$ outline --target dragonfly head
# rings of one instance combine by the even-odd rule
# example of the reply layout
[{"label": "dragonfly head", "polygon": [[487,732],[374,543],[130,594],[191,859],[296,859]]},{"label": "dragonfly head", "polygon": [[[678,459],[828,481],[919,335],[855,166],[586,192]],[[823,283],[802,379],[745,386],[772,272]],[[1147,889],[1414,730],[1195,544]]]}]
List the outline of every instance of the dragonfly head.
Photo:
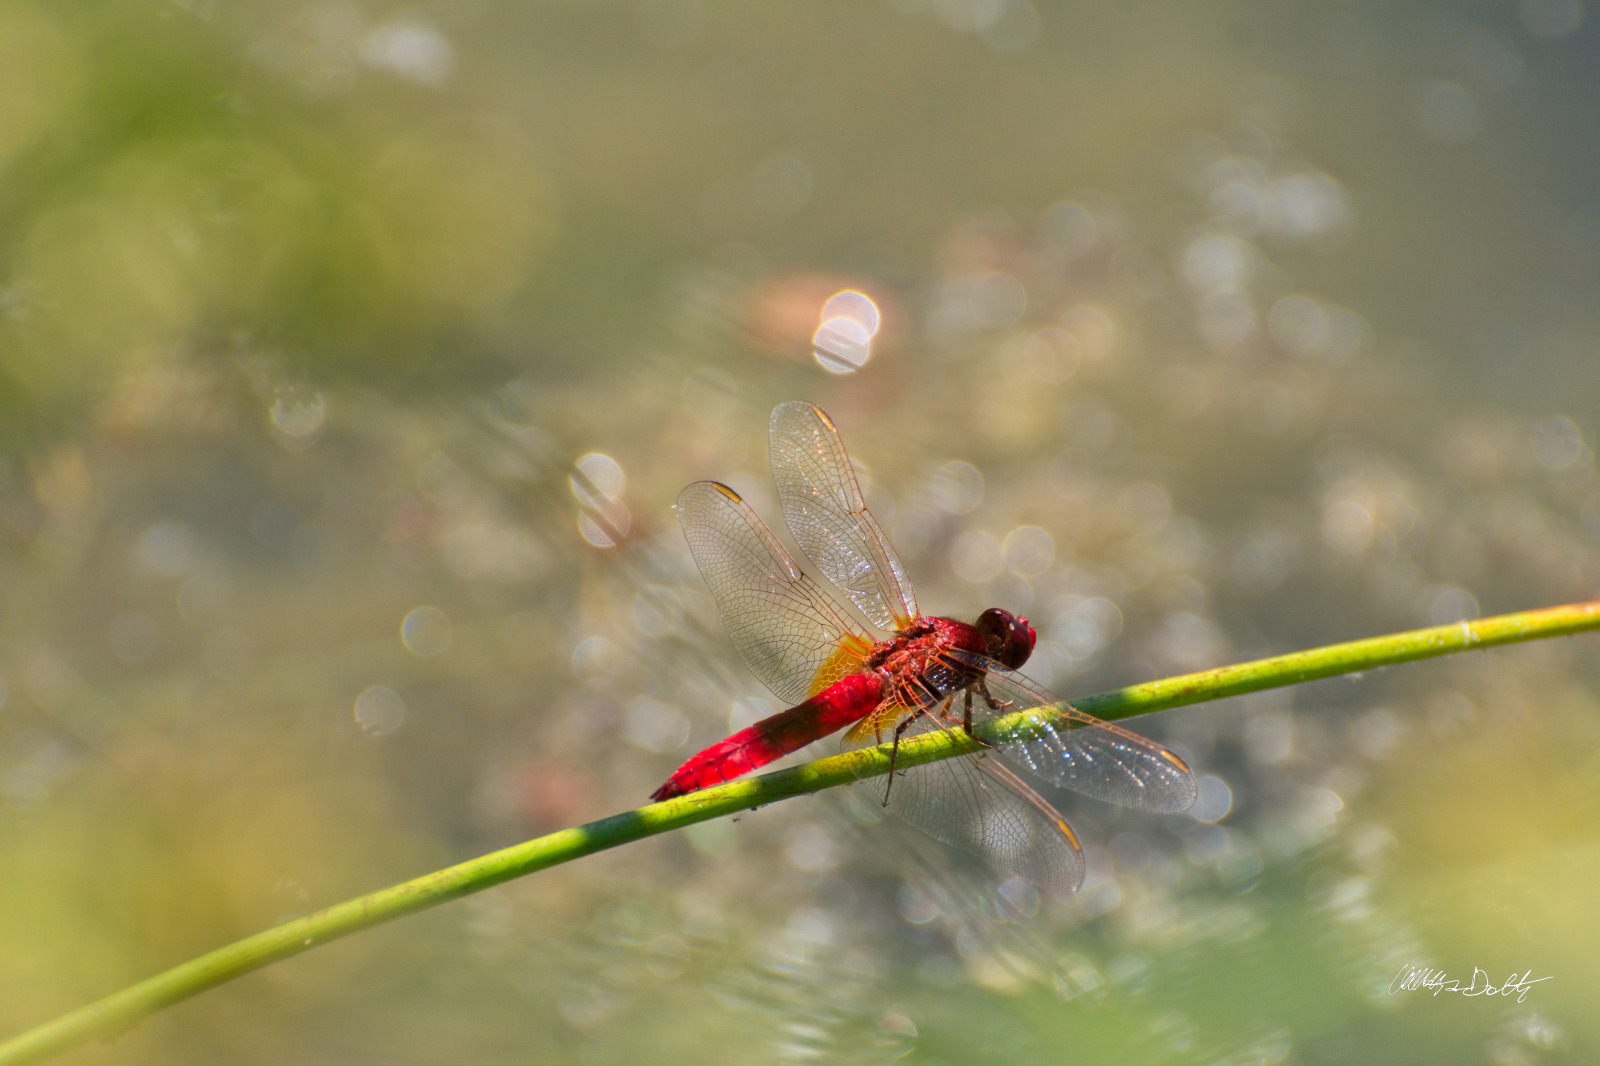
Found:
[{"label": "dragonfly head", "polygon": [[1036,642],[1036,632],[1026,619],[999,608],[992,608],[983,612],[977,620],[975,627],[983,638],[989,656],[1011,669],[1020,668],[1030,657]]}]

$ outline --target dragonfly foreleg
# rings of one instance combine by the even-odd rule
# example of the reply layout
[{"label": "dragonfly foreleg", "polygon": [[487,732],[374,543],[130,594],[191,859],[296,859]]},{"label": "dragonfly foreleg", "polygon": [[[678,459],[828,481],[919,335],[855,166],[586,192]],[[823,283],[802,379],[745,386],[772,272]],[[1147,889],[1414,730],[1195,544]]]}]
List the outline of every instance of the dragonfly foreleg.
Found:
[{"label": "dragonfly foreleg", "polygon": [[[970,687],[964,692],[963,729],[967,736],[985,747],[992,747],[993,745],[974,734],[972,730],[972,688]],[[985,690],[983,694],[991,706],[995,706],[995,702]]]},{"label": "dragonfly foreleg", "polygon": [[996,711],[1015,709],[1017,705],[1011,701],[999,701],[989,693],[984,678],[980,678],[976,685],[989,708]]}]

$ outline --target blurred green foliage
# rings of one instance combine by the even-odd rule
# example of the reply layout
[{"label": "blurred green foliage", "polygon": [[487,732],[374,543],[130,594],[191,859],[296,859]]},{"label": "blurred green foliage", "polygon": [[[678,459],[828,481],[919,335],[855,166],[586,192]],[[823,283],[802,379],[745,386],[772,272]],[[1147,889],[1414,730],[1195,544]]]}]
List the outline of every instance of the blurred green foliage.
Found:
[{"label": "blurred green foliage", "polygon": [[353,91],[333,99],[298,88],[262,62],[240,64],[236,43],[175,5],[17,5],[0,8],[0,165],[8,183],[2,212],[5,315],[0,331],[1,419],[11,440],[47,437],[112,393],[120,380],[162,363],[262,359],[283,374],[378,381],[398,391],[505,375],[506,352],[484,333],[509,299],[527,297],[558,224],[555,193],[522,129],[467,93]]}]

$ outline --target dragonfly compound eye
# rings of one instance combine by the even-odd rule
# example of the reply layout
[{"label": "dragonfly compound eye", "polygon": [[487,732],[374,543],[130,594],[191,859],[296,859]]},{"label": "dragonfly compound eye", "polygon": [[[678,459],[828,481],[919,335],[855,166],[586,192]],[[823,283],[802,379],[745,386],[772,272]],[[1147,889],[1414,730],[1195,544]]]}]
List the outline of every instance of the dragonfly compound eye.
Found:
[{"label": "dragonfly compound eye", "polygon": [[1035,646],[1036,634],[1025,618],[1020,618],[1000,608],[991,608],[980,615],[975,627],[985,639],[987,655],[1011,669],[1020,668],[1029,658]]}]

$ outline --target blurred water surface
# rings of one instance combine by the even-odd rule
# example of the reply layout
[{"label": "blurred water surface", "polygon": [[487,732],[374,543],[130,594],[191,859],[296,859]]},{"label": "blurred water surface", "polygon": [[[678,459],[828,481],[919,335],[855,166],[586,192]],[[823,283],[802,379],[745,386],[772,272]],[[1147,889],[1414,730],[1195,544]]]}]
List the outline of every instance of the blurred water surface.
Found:
[{"label": "blurred water surface", "polygon": [[[727,480],[777,523],[765,457],[766,412],[793,397],[829,408],[930,611],[965,618],[992,604],[1028,613],[1042,633],[1030,673],[1064,696],[1356,636],[1595,596],[1600,590],[1600,125],[1600,26],[1581,0],[1438,4],[1068,4],[1007,0],[748,6],[693,0],[634,3],[17,3],[0,10],[0,1026],[9,1034],[265,925],[517,840],[637,805],[684,756],[776,706],[733,656],[669,510],[684,482]],[[1090,880],[1068,903],[968,887],[958,866],[849,802],[804,799],[593,858],[323,949],[188,1003],[68,1062],[1105,1063],[1582,1062],[1598,1055],[1600,732],[1592,636],[1180,710],[1133,723],[1182,752],[1206,778],[1193,814],[1160,819],[1063,799],[1089,851]],[[1542,978],[1523,999],[1388,991],[1406,966]]]}]

